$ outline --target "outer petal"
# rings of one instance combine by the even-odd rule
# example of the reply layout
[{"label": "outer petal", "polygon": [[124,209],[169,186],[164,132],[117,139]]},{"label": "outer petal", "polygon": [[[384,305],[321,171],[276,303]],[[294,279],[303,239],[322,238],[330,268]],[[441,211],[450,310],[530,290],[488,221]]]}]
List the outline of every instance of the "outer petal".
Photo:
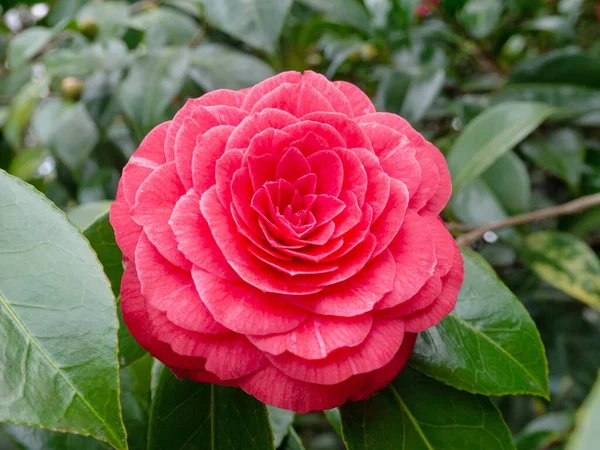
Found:
[{"label": "outer petal", "polygon": [[138,191],[135,204],[131,211],[132,219],[143,227],[149,239],[168,260],[174,264],[187,269],[192,265],[177,248],[177,244],[174,233],[169,225],[169,220],[177,202],[185,193],[176,171],[175,163],[171,162],[162,166],[151,174]]},{"label": "outer petal", "polygon": [[369,335],[362,343],[355,347],[338,349],[323,359],[315,360],[309,360],[287,353],[276,356],[268,355],[268,359],[279,369],[287,375],[299,380],[317,384],[332,385],[346,380],[355,375],[370,372],[386,365],[392,360],[400,347],[404,336],[404,325],[402,320],[375,320]]},{"label": "outer petal", "polygon": [[267,108],[272,108],[285,111],[299,118],[309,113],[317,111],[323,111],[334,112],[334,109],[326,97],[325,97],[317,90],[307,84],[297,85],[289,83],[284,83],[260,99],[253,107],[251,111],[252,114],[260,112]]},{"label": "outer petal", "polygon": [[222,125],[213,128],[197,138],[195,147],[193,153],[191,165],[191,170],[193,182],[193,186],[196,191],[200,195],[211,187],[216,184],[216,179],[215,175],[217,162],[223,155],[226,144],[234,128],[234,126]]},{"label": "outer petal", "polygon": [[314,112],[303,116],[303,120],[319,122],[331,126],[337,130],[340,135],[346,143],[345,148],[364,148],[371,151],[373,150],[371,143],[362,129],[354,120],[341,113],[329,112]]},{"label": "outer petal", "polygon": [[308,316],[307,312],[289,303],[284,299],[276,295],[264,293],[242,282],[235,282],[219,278],[200,269],[194,268],[192,273],[196,287],[204,303],[218,321],[237,333],[261,335],[286,332],[293,329],[302,323]]},{"label": "outer petal", "polygon": [[130,214],[130,207],[125,198],[122,186],[122,181],[121,179],[115,202],[111,205],[110,212],[110,221],[115,233],[115,238],[118,245],[126,259],[133,259],[139,237],[142,231],[142,227],[133,221]]},{"label": "outer petal", "polygon": [[261,336],[248,336],[251,342],[260,349],[272,355],[278,355],[288,352],[301,358],[310,359],[323,359],[334,351],[343,347],[354,347],[362,343],[368,335],[372,326],[374,316],[370,313],[351,317],[342,317],[313,315],[297,327],[286,333]]},{"label": "outer petal", "polygon": [[333,83],[336,87],[348,100],[352,108],[353,114],[357,117],[376,112],[375,108],[365,93],[352,84],[344,81],[337,81]]},{"label": "outer petal", "polygon": [[377,245],[373,253],[374,257],[386,249],[398,233],[403,223],[408,203],[408,192],[405,186],[402,182],[395,179],[390,179],[390,195],[387,204],[379,217],[372,225],[371,232],[377,239]]},{"label": "outer petal", "polygon": [[295,84],[301,82],[302,76],[299,72],[288,71],[290,72],[284,72],[263,81],[248,90],[246,97],[241,108],[247,111],[251,111],[255,104],[270,92],[274,90],[284,83],[290,83]]}]

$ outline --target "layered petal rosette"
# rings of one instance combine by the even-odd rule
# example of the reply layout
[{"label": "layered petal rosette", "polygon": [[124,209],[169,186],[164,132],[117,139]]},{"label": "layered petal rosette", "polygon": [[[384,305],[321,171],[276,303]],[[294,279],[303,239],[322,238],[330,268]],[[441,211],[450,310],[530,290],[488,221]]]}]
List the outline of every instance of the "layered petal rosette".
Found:
[{"label": "layered petal rosette", "polygon": [[149,133],[124,169],[110,217],[125,263],[121,297],[124,320],[138,342],[179,376],[202,382],[238,386],[265,403],[300,412],[336,407],[346,401],[362,399],[388,384],[405,364],[419,332],[434,325],[453,309],[463,277],[462,256],[438,215],[452,192],[449,174],[443,155],[397,115],[376,112],[366,95],[351,83],[330,81],[315,73],[285,72],[243,91],[218,90],[188,101],[170,122],[162,123]]}]

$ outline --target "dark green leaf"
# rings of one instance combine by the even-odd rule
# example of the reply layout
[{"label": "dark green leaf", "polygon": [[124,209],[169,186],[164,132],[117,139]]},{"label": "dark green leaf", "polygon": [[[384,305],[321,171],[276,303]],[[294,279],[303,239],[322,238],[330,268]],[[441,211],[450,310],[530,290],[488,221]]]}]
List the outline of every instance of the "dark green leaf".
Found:
[{"label": "dark green leaf", "polygon": [[445,78],[445,71],[431,67],[412,77],[402,104],[400,115],[407,120],[412,123],[419,121],[427,111],[440,92],[443,86]]},{"label": "dark green leaf", "polygon": [[169,103],[178,93],[183,85],[189,65],[189,52],[184,48],[174,48],[157,50],[147,55],[142,56],[135,61],[127,76],[122,82],[118,90],[117,97],[127,115],[134,123],[140,137],[146,134],[156,125],[165,119],[164,114]]},{"label": "dark green leaf", "polygon": [[193,50],[191,56],[190,78],[194,81],[205,91],[210,91],[222,88],[236,90],[252,86],[275,74],[272,68],[260,59],[227,46],[218,44],[203,44]]},{"label": "dark green leaf", "polygon": [[455,193],[459,191],[477,178],[490,167],[502,156],[511,149],[535,129],[547,118],[557,110],[545,104],[530,102],[515,102],[501,104],[487,110],[478,116],[466,126],[463,132],[455,142],[448,156],[448,164],[453,180],[453,186]]},{"label": "dark green leaf", "polygon": [[273,449],[273,436],[269,426],[266,406],[239,389],[177,379],[168,368],[162,367],[151,407],[148,449],[161,449],[172,448],[183,449],[264,450]]},{"label": "dark green leaf", "polygon": [[341,418],[339,408],[334,408],[329,410],[325,410],[324,413],[328,421],[334,430],[340,435],[341,435]]},{"label": "dark green leaf", "polygon": [[9,424],[5,424],[4,427],[7,433],[11,436],[12,440],[18,444],[21,450],[110,450],[110,447],[90,437],[64,433],[47,430],[14,425]]},{"label": "dark green leaf", "polygon": [[296,414],[292,411],[286,410],[267,405],[268,414],[270,423],[274,438],[274,444],[276,448],[279,447],[284,439],[288,435],[294,420]]},{"label": "dark green leaf", "polygon": [[567,446],[567,450],[589,450],[597,447],[598,443],[598,430],[600,426],[600,377],[577,415],[576,429],[571,437]]},{"label": "dark green leaf", "polygon": [[575,191],[578,189],[584,167],[585,153],[585,146],[583,138],[580,133],[571,128],[562,128],[526,141],[521,146],[523,153],[539,167],[562,179]]},{"label": "dark green leaf", "polygon": [[531,204],[531,182],[530,177],[525,165],[521,160],[514,152],[510,151],[499,159],[483,174],[481,178],[490,188],[500,203],[509,214],[517,214],[529,211]]},{"label": "dark green leaf", "polygon": [[280,446],[281,450],[306,450],[300,438],[294,428],[291,428],[288,436],[281,447]]},{"label": "dark green leaf", "polygon": [[465,249],[462,253],[464,259],[465,277],[454,311],[436,326],[420,333],[411,360],[412,365],[427,375],[454,387],[474,393],[489,395],[530,394],[548,397],[548,370],[543,346],[535,324],[521,303],[499,279],[482,257]]},{"label": "dark green leaf", "polygon": [[553,51],[533,59],[525,61],[514,68],[510,76],[510,81],[516,83],[546,83],[567,84],[585,86],[593,88],[600,88],[600,61],[582,53],[578,50],[573,48],[566,48]]},{"label": "dark green leaf", "polygon": [[532,270],[541,278],[558,289],[600,311],[600,261],[592,249],[582,240],[570,234],[561,232],[543,231],[528,236],[525,241],[526,247],[526,259]]},{"label": "dark green leaf", "polygon": [[117,344],[117,323],[114,297],[100,265],[89,244],[63,214],[30,186],[0,171],[0,249],[0,328],[4,342],[11,342],[9,349],[0,354],[0,420],[93,436],[121,449],[126,447],[118,397],[119,387],[116,352]]},{"label": "dark green leaf", "polygon": [[497,450],[514,448],[510,433],[500,414],[488,398],[459,391],[435,381],[409,368],[405,368],[393,383],[379,393],[364,401],[346,404],[341,407],[342,427],[343,438],[349,450],[363,450],[369,448],[380,450],[431,450],[435,449],[462,450]]},{"label": "dark green leaf", "polygon": [[298,0],[316,10],[324,13],[331,20],[341,24],[345,24],[353,26],[361,30],[368,32],[370,31],[370,19],[364,7],[357,0]]},{"label": "dark green leaf", "polygon": [[242,2],[235,0],[203,0],[205,17],[208,23],[253,47],[273,54],[276,49],[276,43],[279,38],[283,25],[292,4],[292,0],[246,0]]}]

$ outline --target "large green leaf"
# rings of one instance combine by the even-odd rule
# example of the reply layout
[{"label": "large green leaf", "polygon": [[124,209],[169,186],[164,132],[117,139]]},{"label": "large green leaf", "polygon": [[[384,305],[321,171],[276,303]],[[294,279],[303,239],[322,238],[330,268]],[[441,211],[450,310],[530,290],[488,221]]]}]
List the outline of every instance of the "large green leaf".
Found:
[{"label": "large green leaf", "polygon": [[481,180],[488,185],[500,203],[509,214],[517,214],[526,212],[530,209],[532,193],[530,176],[524,163],[514,152],[510,151],[500,158],[481,176]]},{"label": "large green leaf", "polygon": [[292,427],[288,436],[285,440],[280,448],[282,450],[306,450],[299,436],[295,430]]},{"label": "large green leaf", "polygon": [[524,61],[513,69],[510,76],[510,81],[518,83],[547,83],[568,84],[584,86],[596,88],[600,88],[600,60],[581,53],[578,49],[568,48],[550,52],[536,58]]},{"label": "large green leaf", "polygon": [[470,122],[455,142],[448,156],[448,165],[452,175],[454,192],[458,192],[476,179],[499,159],[535,129],[548,117],[557,110],[545,104],[532,102],[512,102],[498,105],[487,110]]},{"label": "large green leaf", "polygon": [[600,376],[599,378],[578,414],[577,413],[576,430],[572,435],[567,446],[567,450],[590,450],[598,447],[598,432],[600,425]]},{"label": "large green leaf", "polygon": [[189,16],[171,8],[156,8],[143,12],[132,17],[128,24],[145,32],[145,41],[152,47],[157,47],[171,45],[188,45],[200,29],[195,20]]},{"label": "large green leaf", "polygon": [[127,115],[134,123],[136,130],[140,137],[148,133],[152,128],[165,119],[164,114],[169,102],[178,94],[184,83],[189,63],[189,52],[184,48],[168,48],[154,51],[150,54],[142,56],[135,61],[127,76],[122,82],[118,90],[117,97]]},{"label": "large green leaf", "polygon": [[459,391],[431,379],[409,368],[405,368],[392,384],[377,394],[364,401],[347,404],[341,407],[342,427],[343,438],[349,450],[375,449],[380,450],[431,450],[435,449],[470,450],[495,450],[514,449],[510,433],[500,414],[488,398]]},{"label": "large green leaf", "polygon": [[76,17],[77,23],[81,26],[87,22],[91,22],[97,24],[100,36],[105,38],[115,36],[119,38],[124,31],[125,27],[124,25],[128,19],[129,15],[129,6],[127,2],[123,1],[104,1],[102,2],[89,2],[77,11]]},{"label": "large green leaf", "polygon": [[521,303],[497,277],[493,271],[480,256],[470,250],[463,250],[465,277],[454,311],[436,326],[420,333],[411,360],[411,365],[428,375],[453,387],[475,393],[488,395],[531,394],[548,397],[548,370],[543,346],[535,324]]},{"label": "large green leaf", "polygon": [[261,60],[249,54],[224,45],[210,43],[201,45],[194,49],[191,56],[190,78],[206,91],[210,91],[223,88],[237,90],[254,85],[275,74],[272,68]]},{"label": "large green leaf", "polygon": [[574,129],[570,128],[561,128],[539,137],[528,140],[521,145],[523,153],[539,167],[562,179],[575,191],[578,189],[584,167],[585,157],[585,145],[584,140],[580,133]]},{"label": "large green leaf", "polygon": [[426,69],[419,74],[411,78],[406,94],[404,97],[401,110],[400,115],[413,124],[422,118],[438,95],[443,86],[445,78],[445,71],[441,69],[431,67]]},{"label": "large green leaf", "polygon": [[150,417],[148,449],[157,449],[175,448],[179,449],[262,450],[273,449],[273,435],[270,429],[266,406],[239,389],[177,379],[168,368],[162,367],[153,397]]},{"label": "large green leaf", "polygon": [[367,12],[358,0],[298,0],[316,10],[324,13],[327,17],[336,22],[353,26],[361,30],[368,32],[370,31],[370,19]]},{"label": "large green leaf", "polygon": [[292,4],[292,0],[246,0],[242,2],[235,0],[203,0],[205,18],[210,24],[235,37],[253,47],[273,54],[277,48],[276,44],[278,40],[285,20]]},{"label": "large green leaf", "polygon": [[93,436],[119,449],[126,448],[119,398],[119,383],[116,353],[117,341],[117,323],[114,297],[100,265],[89,244],[64,215],[29,185],[0,171],[0,308],[0,332],[3,341],[11,343],[0,355],[0,420]]},{"label": "large green leaf", "polygon": [[541,278],[550,284],[577,299],[600,311],[600,261],[592,249],[582,240],[571,234],[562,232],[543,231],[528,236],[525,241],[526,247],[526,258],[532,270]]}]

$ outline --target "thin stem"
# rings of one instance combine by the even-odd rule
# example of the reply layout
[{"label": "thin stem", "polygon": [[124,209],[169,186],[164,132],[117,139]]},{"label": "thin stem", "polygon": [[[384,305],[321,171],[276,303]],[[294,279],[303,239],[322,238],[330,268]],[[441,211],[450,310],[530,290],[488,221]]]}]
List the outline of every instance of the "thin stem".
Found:
[{"label": "thin stem", "polygon": [[[490,223],[486,225],[476,227],[465,234],[458,237],[457,242],[459,246],[469,246],[475,242],[488,231],[493,231],[508,227],[534,222],[560,216],[576,214],[590,208],[600,205],[600,193],[596,194],[588,195],[566,203],[552,207],[526,213]],[[452,228],[457,229],[453,223]]]}]

